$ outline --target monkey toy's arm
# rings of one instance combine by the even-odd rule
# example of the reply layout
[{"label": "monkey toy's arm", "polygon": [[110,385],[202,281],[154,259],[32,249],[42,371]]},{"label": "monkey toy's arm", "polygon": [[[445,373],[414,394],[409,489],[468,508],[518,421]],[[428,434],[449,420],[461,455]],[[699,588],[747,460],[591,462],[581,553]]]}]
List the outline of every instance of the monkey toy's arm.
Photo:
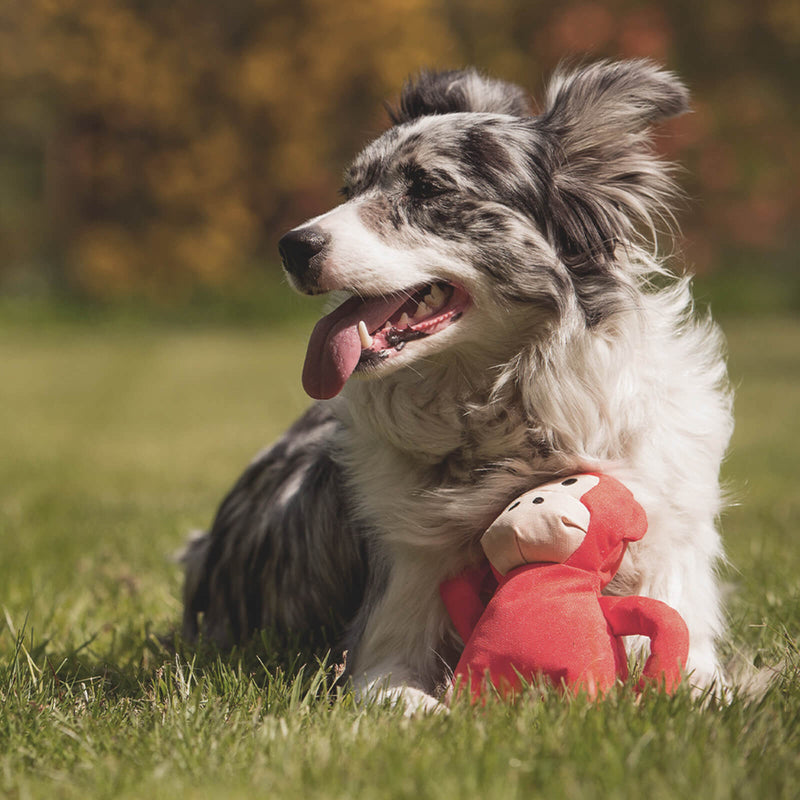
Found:
[{"label": "monkey toy's arm", "polygon": [[689,635],[687,626],[680,614],[668,605],[657,600],[641,596],[616,597],[612,596],[601,596],[599,600],[605,616],[615,636],[642,635],[650,637],[650,655],[643,668],[642,679],[636,689],[641,689],[646,682],[657,682],[670,694],[680,682],[682,671],[686,664],[689,646]]},{"label": "monkey toy's arm", "polygon": [[467,571],[445,581],[440,586],[440,595],[452,622],[463,642],[467,642],[485,609],[486,603],[484,598],[487,585],[491,579],[491,567],[487,564]]}]

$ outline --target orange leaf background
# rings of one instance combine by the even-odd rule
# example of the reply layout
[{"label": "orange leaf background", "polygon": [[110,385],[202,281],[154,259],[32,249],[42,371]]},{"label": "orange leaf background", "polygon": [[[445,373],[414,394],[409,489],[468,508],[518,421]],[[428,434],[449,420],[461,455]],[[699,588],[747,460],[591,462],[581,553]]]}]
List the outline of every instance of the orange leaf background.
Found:
[{"label": "orange leaf background", "polygon": [[403,80],[422,66],[456,67],[470,63],[540,94],[545,75],[563,58],[646,56],[661,61],[684,77],[694,92],[694,113],[671,123],[659,138],[659,148],[687,168],[681,179],[691,201],[679,216],[686,239],[685,255],[690,268],[703,273],[746,262],[763,271],[797,263],[800,172],[797,89],[800,80],[800,5],[794,0],[674,2],[652,0],[546,3],[536,0],[369,0],[229,0],[9,0],[0,7],[0,286],[49,286],[100,298],[132,296],[178,298],[199,285],[223,292],[257,264],[276,265],[275,242],[281,231],[335,203],[341,171],[356,150],[386,125],[382,102],[395,96]]}]

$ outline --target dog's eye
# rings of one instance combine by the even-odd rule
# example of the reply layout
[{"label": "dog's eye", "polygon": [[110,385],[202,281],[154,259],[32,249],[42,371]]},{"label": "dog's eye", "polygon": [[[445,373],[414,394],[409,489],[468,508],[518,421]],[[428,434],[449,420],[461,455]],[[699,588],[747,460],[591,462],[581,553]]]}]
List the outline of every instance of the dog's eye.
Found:
[{"label": "dog's eye", "polygon": [[352,191],[350,187],[345,185],[338,189],[338,194],[346,200],[350,199],[352,195]]},{"label": "dog's eye", "polygon": [[447,182],[439,176],[426,171],[418,166],[410,167],[406,170],[407,188],[407,193],[410,198],[417,200],[429,199],[443,194],[449,190]]},{"label": "dog's eye", "polygon": [[443,193],[444,189],[433,181],[428,179],[421,179],[411,183],[409,190],[410,196],[419,199],[428,199],[439,195]]}]

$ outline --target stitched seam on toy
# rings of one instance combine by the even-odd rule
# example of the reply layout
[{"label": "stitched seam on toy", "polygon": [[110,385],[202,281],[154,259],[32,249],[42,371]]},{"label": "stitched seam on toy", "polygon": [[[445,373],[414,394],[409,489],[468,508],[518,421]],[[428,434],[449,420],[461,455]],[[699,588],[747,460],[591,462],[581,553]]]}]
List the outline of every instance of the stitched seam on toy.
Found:
[{"label": "stitched seam on toy", "polygon": [[526,558],[522,552],[520,540],[518,535],[515,530],[514,539],[516,545],[521,559],[524,564],[530,563]]}]

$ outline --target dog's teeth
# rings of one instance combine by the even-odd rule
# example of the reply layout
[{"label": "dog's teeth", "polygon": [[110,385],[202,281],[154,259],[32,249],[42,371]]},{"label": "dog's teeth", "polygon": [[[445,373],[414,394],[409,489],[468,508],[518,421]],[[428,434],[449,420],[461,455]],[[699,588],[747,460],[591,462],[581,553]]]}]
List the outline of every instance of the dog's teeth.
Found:
[{"label": "dog's teeth", "polygon": [[417,320],[422,318],[430,314],[430,310],[424,300],[419,303],[414,315],[414,319]]},{"label": "dog's teeth", "polygon": [[437,309],[441,307],[445,299],[444,291],[436,284],[433,284],[430,292],[428,296],[424,298],[426,303],[431,307]]},{"label": "dog's teeth", "polygon": [[410,319],[407,313],[403,312],[398,322],[396,327],[399,329],[408,327],[410,323]]},{"label": "dog's teeth", "polygon": [[426,305],[433,311],[437,310],[440,306],[440,305],[433,296],[432,294],[428,294],[423,298]]},{"label": "dog's teeth", "polygon": [[361,343],[363,349],[367,349],[371,347],[373,343],[373,338],[368,331],[365,323],[362,319],[358,324],[358,333]]}]

